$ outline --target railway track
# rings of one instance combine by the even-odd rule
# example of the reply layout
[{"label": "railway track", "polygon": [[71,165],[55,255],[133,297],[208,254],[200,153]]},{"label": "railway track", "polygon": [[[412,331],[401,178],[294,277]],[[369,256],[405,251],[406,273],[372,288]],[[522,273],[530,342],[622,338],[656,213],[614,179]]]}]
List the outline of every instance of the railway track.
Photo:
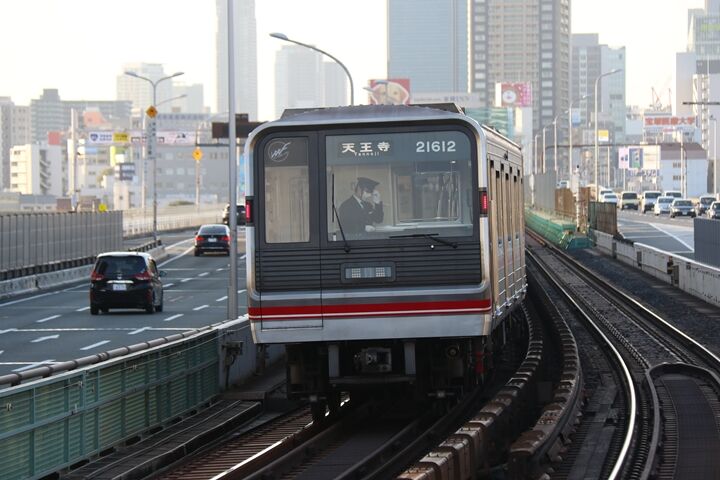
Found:
[{"label": "railway track", "polygon": [[[698,452],[697,443],[689,438],[697,436],[710,442],[704,452],[720,449],[720,418],[717,399],[720,389],[717,374],[720,363],[715,355],[635,300],[559,251],[536,240],[528,242],[528,259],[554,283],[554,300],[559,302],[560,291],[564,297],[566,311],[572,310],[583,317],[596,338],[603,338],[609,349],[616,350],[627,374],[627,390],[615,380],[616,390],[628,392],[614,400],[605,405],[617,412],[617,416],[605,418],[606,424],[611,421],[613,434],[605,451],[611,469],[602,470],[602,478],[704,478],[715,475],[720,467],[717,455],[704,455]],[[565,466],[562,470],[570,476],[582,468],[577,457],[572,467]],[[604,390],[613,390],[608,380]]]},{"label": "railway track", "polygon": [[[544,337],[537,314],[531,321],[516,322],[525,332],[525,338],[517,349],[509,348],[498,362],[504,367],[497,369],[498,379],[467,395],[447,411],[439,412],[437,408],[424,410],[396,398],[389,403],[361,405],[351,409],[352,402],[340,409],[346,413],[327,419],[324,425],[313,426],[309,410],[300,411],[283,427],[277,421],[235,436],[219,448],[203,452],[190,463],[155,478],[247,478],[251,479],[290,478],[311,479],[334,478],[392,478],[405,470],[403,479],[408,472],[431,471],[430,476],[410,478],[473,478],[477,471],[487,472],[508,461],[507,451],[514,440],[544,415],[537,403],[538,383],[545,380],[550,340]],[[462,476],[457,476],[458,470],[449,467],[454,464],[462,465]],[[547,438],[548,445],[558,441],[557,437]],[[571,391],[575,394],[578,388],[573,381]],[[553,401],[565,394],[556,392]]]}]

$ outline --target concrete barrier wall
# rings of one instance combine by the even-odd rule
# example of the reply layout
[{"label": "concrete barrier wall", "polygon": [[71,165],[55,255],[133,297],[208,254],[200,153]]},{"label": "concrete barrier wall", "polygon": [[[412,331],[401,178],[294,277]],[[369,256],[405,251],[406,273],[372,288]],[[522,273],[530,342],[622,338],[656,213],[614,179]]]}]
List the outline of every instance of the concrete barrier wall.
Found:
[{"label": "concrete barrier wall", "polygon": [[[14,296],[31,293],[66,285],[89,279],[92,265],[87,265],[79,267],[59,270],[51,272],[29,275],[24,276],[4,281],[0,281],[0,299],[8,298]],[[164,245],[153,249],[148,252],[159,262],[163,260],[167,255]]]},{"label": "concrete barrier wall", "polygon": [[629,244],[615,239],[611,236],[602,232],[593,231],[593,235],[596,242],[596,247],[604,253],[611,255],[624,263],[636,267],[662,281],[675,286],[688,293],[704,300],[716,306],[720,306],[720,269],[694,261],[678,255],[674,255],[640,243]]},{"label": "concrete barrier wall", "polygon": [[122,247],[122,227],[123,217],[122,212],[86,213],[54,213],[4,214],[0,215],[0,271],[16,270],[85,258],[94,256],[103,251],[117,250]]}]

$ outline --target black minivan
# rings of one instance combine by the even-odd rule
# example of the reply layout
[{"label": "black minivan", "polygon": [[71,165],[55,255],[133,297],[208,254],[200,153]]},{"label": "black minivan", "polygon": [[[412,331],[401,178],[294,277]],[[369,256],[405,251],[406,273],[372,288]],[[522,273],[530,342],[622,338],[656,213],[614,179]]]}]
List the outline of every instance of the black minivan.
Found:
[{"label": "black minivan", "polygon": [[163,311],[163,287],[160,277],[166,274],[158,270],[154,259],[148,253],[140,252],[109,252],[98,255],[91,276],[90,301],[90,311],[92,315],[96,315],[101,311],[106,314],[110,308],[138,308],[143,309],[148,313],[159,312]]}]

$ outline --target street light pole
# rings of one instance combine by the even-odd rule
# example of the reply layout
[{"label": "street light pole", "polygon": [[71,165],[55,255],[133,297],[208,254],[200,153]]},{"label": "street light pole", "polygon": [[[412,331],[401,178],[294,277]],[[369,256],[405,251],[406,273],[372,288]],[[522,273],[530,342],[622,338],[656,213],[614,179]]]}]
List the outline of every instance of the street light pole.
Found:
[{"label": "street light pole", "polygon": [[229,102],[228,117],[229,165],[229,209],[230,245],[230,273],[228,297],[228,319],[235,320],[238,316],[238,277],[237,232],[237,142],[235,108],[235,95],[234,14],[234,0],[227,0],[228,22],[228,94]]},{"label": "street light pole", "polygon": [[568,160],[569,164],[568,166],[569,180],[572,180],[572,176],[573,168],[572,170],[573,144],[572,119],[572,112],[573,104],[577,101],[581,101],[587,99],[589,95],[586,95],[571,102],[567,111],[568,113],[569,144],[568,149]]},{"label": "street light pole", "polygon": [[599,192],[598,181],[598,158],[599,154],[598,139],[598,88],[599,82],[603,77],[621,72],[623,69],[614,69],[610,71],[602,74],[596,78],[594,88],[594,163],[594,173],[595,195],[597,201],[597,194]]},{"label": "street light pole", "polygon": [[281,33],[270,33],[269,35],[274,38],[275,38],[292,43],[305,47],[318,52],[322,54],[327,56],[333,60],[343,69],[347,76],[349,80],[350,84],[350,105],[354,105],[354,85],[352,77],[349,71],[345,65],[338,59],[329,53],[314,46],[307,44],[288,38],[285,34]]},{"label": "street light pole", "polygon": [[534,137],[534,147],[533,168],[533,173],[536,174],[538,170],[537,168],[538,164],[538,138],[539,134],[535,134]]},{"label": "street light pole", "polygon": [[182,75],[185,72],[177,72],[169,76],[163,77],[155,81],[131,71],[125,71],[125,75],[144,80],[151,84],[153,96],[152,105],[145,113],[151,118],[148,124],[148,135],[146,153],[146,157],[152,162],[153,180],[153,221],[152,225],[153,237],[154,242],[157,243],[157,184],[156,180],[157,174],[157,159],[156,155],[157,131],[155,117],[157,113],[155,109],[157,104],[157,85],[163,81]]},{"label": "street light pole", "polygon": [[556,178],[557,177],[558,169],[558,149],[557,126],[557,121],[560,114],[558,114],[554,119],[553,123],[554,129],[554,170],[556,174]]},{"label": "street light pole", "polygon": [[542,130],[542,144],[543,148],[542,155],[542,171],[541,173],[545,174],[546,165],[545,161],[546,141],[545,131],[547,127],[546,125]]}]

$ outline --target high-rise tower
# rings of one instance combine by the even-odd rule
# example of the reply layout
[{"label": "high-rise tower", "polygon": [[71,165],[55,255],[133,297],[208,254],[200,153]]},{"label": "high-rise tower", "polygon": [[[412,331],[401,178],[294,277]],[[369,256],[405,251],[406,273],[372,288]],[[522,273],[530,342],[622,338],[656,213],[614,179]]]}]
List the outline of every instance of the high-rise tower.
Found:
[{"label": "high-rise tower", "polygon": [[[234,14],[234,29],[235,105],[236,113],[247,113],[250,120],[257,120],[258,112],[257,87],[257,46],[255,12],[255,0],[240,0],[235,3]],[[217,83],[217,95],[216,112],[227,112],[229,107],[228,98],[228,33],[227,0],[216,0],[217,12],[216,61]]]}]

